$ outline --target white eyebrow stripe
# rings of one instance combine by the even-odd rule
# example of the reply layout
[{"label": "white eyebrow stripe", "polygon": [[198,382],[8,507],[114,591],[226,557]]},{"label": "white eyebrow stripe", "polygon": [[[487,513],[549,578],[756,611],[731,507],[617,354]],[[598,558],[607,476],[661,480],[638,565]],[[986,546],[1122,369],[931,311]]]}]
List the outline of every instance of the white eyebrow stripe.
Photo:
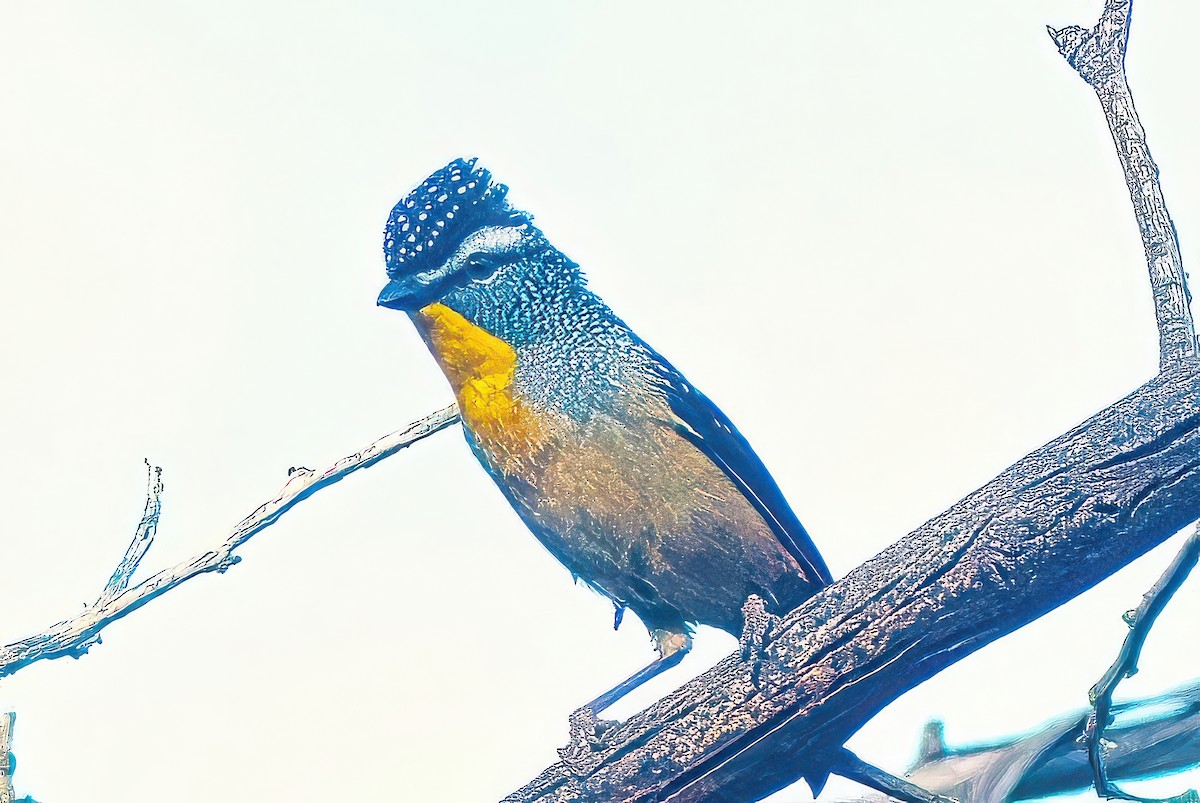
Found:
[{"label": "white eyebrow stripe", "polygon": [[461,269],[466,261],[472,254],[504,252],[516,246],[525,235],[527,226],[487,226],[474,232],[463,240],[447,260],[439,267],[429,271],[416,274],[414,278],[422,284],[431,284]]}]

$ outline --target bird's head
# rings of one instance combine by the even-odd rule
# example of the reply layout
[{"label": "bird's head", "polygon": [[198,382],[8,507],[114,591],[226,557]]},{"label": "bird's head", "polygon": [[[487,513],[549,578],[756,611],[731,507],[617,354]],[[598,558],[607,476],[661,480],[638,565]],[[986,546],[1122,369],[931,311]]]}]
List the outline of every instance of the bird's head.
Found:
[{"label": "bird's head", "polygon": [[434,303],[446,305],[476,324],[498,335],[513,334],[537,328],[537,317],[550,313],[555,304],[585,286],[578,266],[552,247],[532,222],[532,216],[509,205],[506,186],[493,181],[490,172],[470,160],[457,159],[431,175],[392,209],[384,232],[384,256],[389,282],[379,296],[378,305],[412,313]]}]

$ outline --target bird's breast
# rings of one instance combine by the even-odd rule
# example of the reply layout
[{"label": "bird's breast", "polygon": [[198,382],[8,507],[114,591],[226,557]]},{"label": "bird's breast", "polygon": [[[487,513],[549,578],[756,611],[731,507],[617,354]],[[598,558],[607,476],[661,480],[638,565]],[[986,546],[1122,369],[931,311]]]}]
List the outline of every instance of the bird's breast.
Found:
[{"label": "bird's breast", "polygon": [[[734,631],[741,623],[740,605],[751,592],[786,610],[812,591],[761,515],[725,472],[680,431],[680,423],[661,394],[631,370],[616,394],[585,416],[571,415],[571,405],[552,403],[570,383],[586,384],[587,376],[556,369],[546,356],[517,349],[443,304],[433,304],[413,314],[413,319],[454,390],[472,448],[522,518],[552,554],[576,576],[630,607],[651,627],[680,628],[685,621],[699,621]],[[586,353],[572,364],[586,363]],[[535,375],[541,388],[530,384]]]},{"label": "bird's breast", "polygon": [[439,302],[413,313],[414,322],[448,380],[455,394],[465,426],[480,439],[491,444],[497,451],[506,452],[511,460],[523,460],[543,446],[548,437],[547,422],[530,405],[515,394],[514,387],[517,353],[511,345],[472,323],[459,313]]}]

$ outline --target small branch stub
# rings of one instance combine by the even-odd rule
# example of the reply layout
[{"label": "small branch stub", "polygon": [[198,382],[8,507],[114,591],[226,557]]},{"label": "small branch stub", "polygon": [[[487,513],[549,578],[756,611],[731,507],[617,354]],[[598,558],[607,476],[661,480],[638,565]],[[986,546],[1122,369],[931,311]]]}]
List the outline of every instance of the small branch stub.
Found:
[{"label": "small branch stub", "polygon": [[832,768],[835,773],[883,793],[891,798],[908,803],[960,803],[957,799],[934,793],[907,780],[893,775],[864,761],[852,752],[843,747],[836,751],[831,762]]}]

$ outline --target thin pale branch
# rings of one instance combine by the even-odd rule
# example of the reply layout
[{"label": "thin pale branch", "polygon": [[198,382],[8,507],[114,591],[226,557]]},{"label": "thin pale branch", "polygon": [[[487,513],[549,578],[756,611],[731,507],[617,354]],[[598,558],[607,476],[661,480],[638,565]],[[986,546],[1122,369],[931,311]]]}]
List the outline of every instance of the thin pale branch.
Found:
[{"label": "thin pale branch", "polygon": [[[1096,790],[1102,797],[1132,800],[1144,800],[1123,791],[1112,782],[1107,771],[1104,734],[1112,719],[1112,696],[1121,680],[1136,674],[1138,660],[1146,639],[1157,618],[1200,559],[1200,525],[1198,525],[1166,571],[1146,594],[1137,609],[1126,614],[1126,621],[1130,628],[1116,659],[1089,693],[1093,708],[1084,732]],[[1173,802],[1198,800],[1195,790],[1190,790],[1168,800]]]},{"label": "thin pale branch", "polygon": [[1196,356],[1197,348],[1188,290],[1176,230],[1167,208],[1159,179],[1159,170],[1148,149],[1146,133],[1136,112],[1124,65],[1133,0],[1108,0],[1098,22],[1090,31],[1074,25],[1048,31],[1059,51],[1076,71],[1095,91],[1103,109],[1124,175],[1146,254],[1160,337],[1160,370]]},{"label": "thin pale branch", "polygon": [[153,542],[160,511],[161,482],[158,468],[152,468],[145,515],[115,572],[96,602],[71,619],[59,622],[43,632],[0,648],[0,678],[39,660],[81,656],[98,641],[103,628],[194,577],[211,572],[224,572],[241,560],[234,552],[257,533],[270,526],[300,501],[360,470],[368,467],[458,421],[457,407],[451,405],[379,439],[360,451],[343,458],[321,473],[306,468],[292,469],[287,482],[281,492],[242,520],[217,547],[155,574],[132,587],[128,587],[131,576]]}]

